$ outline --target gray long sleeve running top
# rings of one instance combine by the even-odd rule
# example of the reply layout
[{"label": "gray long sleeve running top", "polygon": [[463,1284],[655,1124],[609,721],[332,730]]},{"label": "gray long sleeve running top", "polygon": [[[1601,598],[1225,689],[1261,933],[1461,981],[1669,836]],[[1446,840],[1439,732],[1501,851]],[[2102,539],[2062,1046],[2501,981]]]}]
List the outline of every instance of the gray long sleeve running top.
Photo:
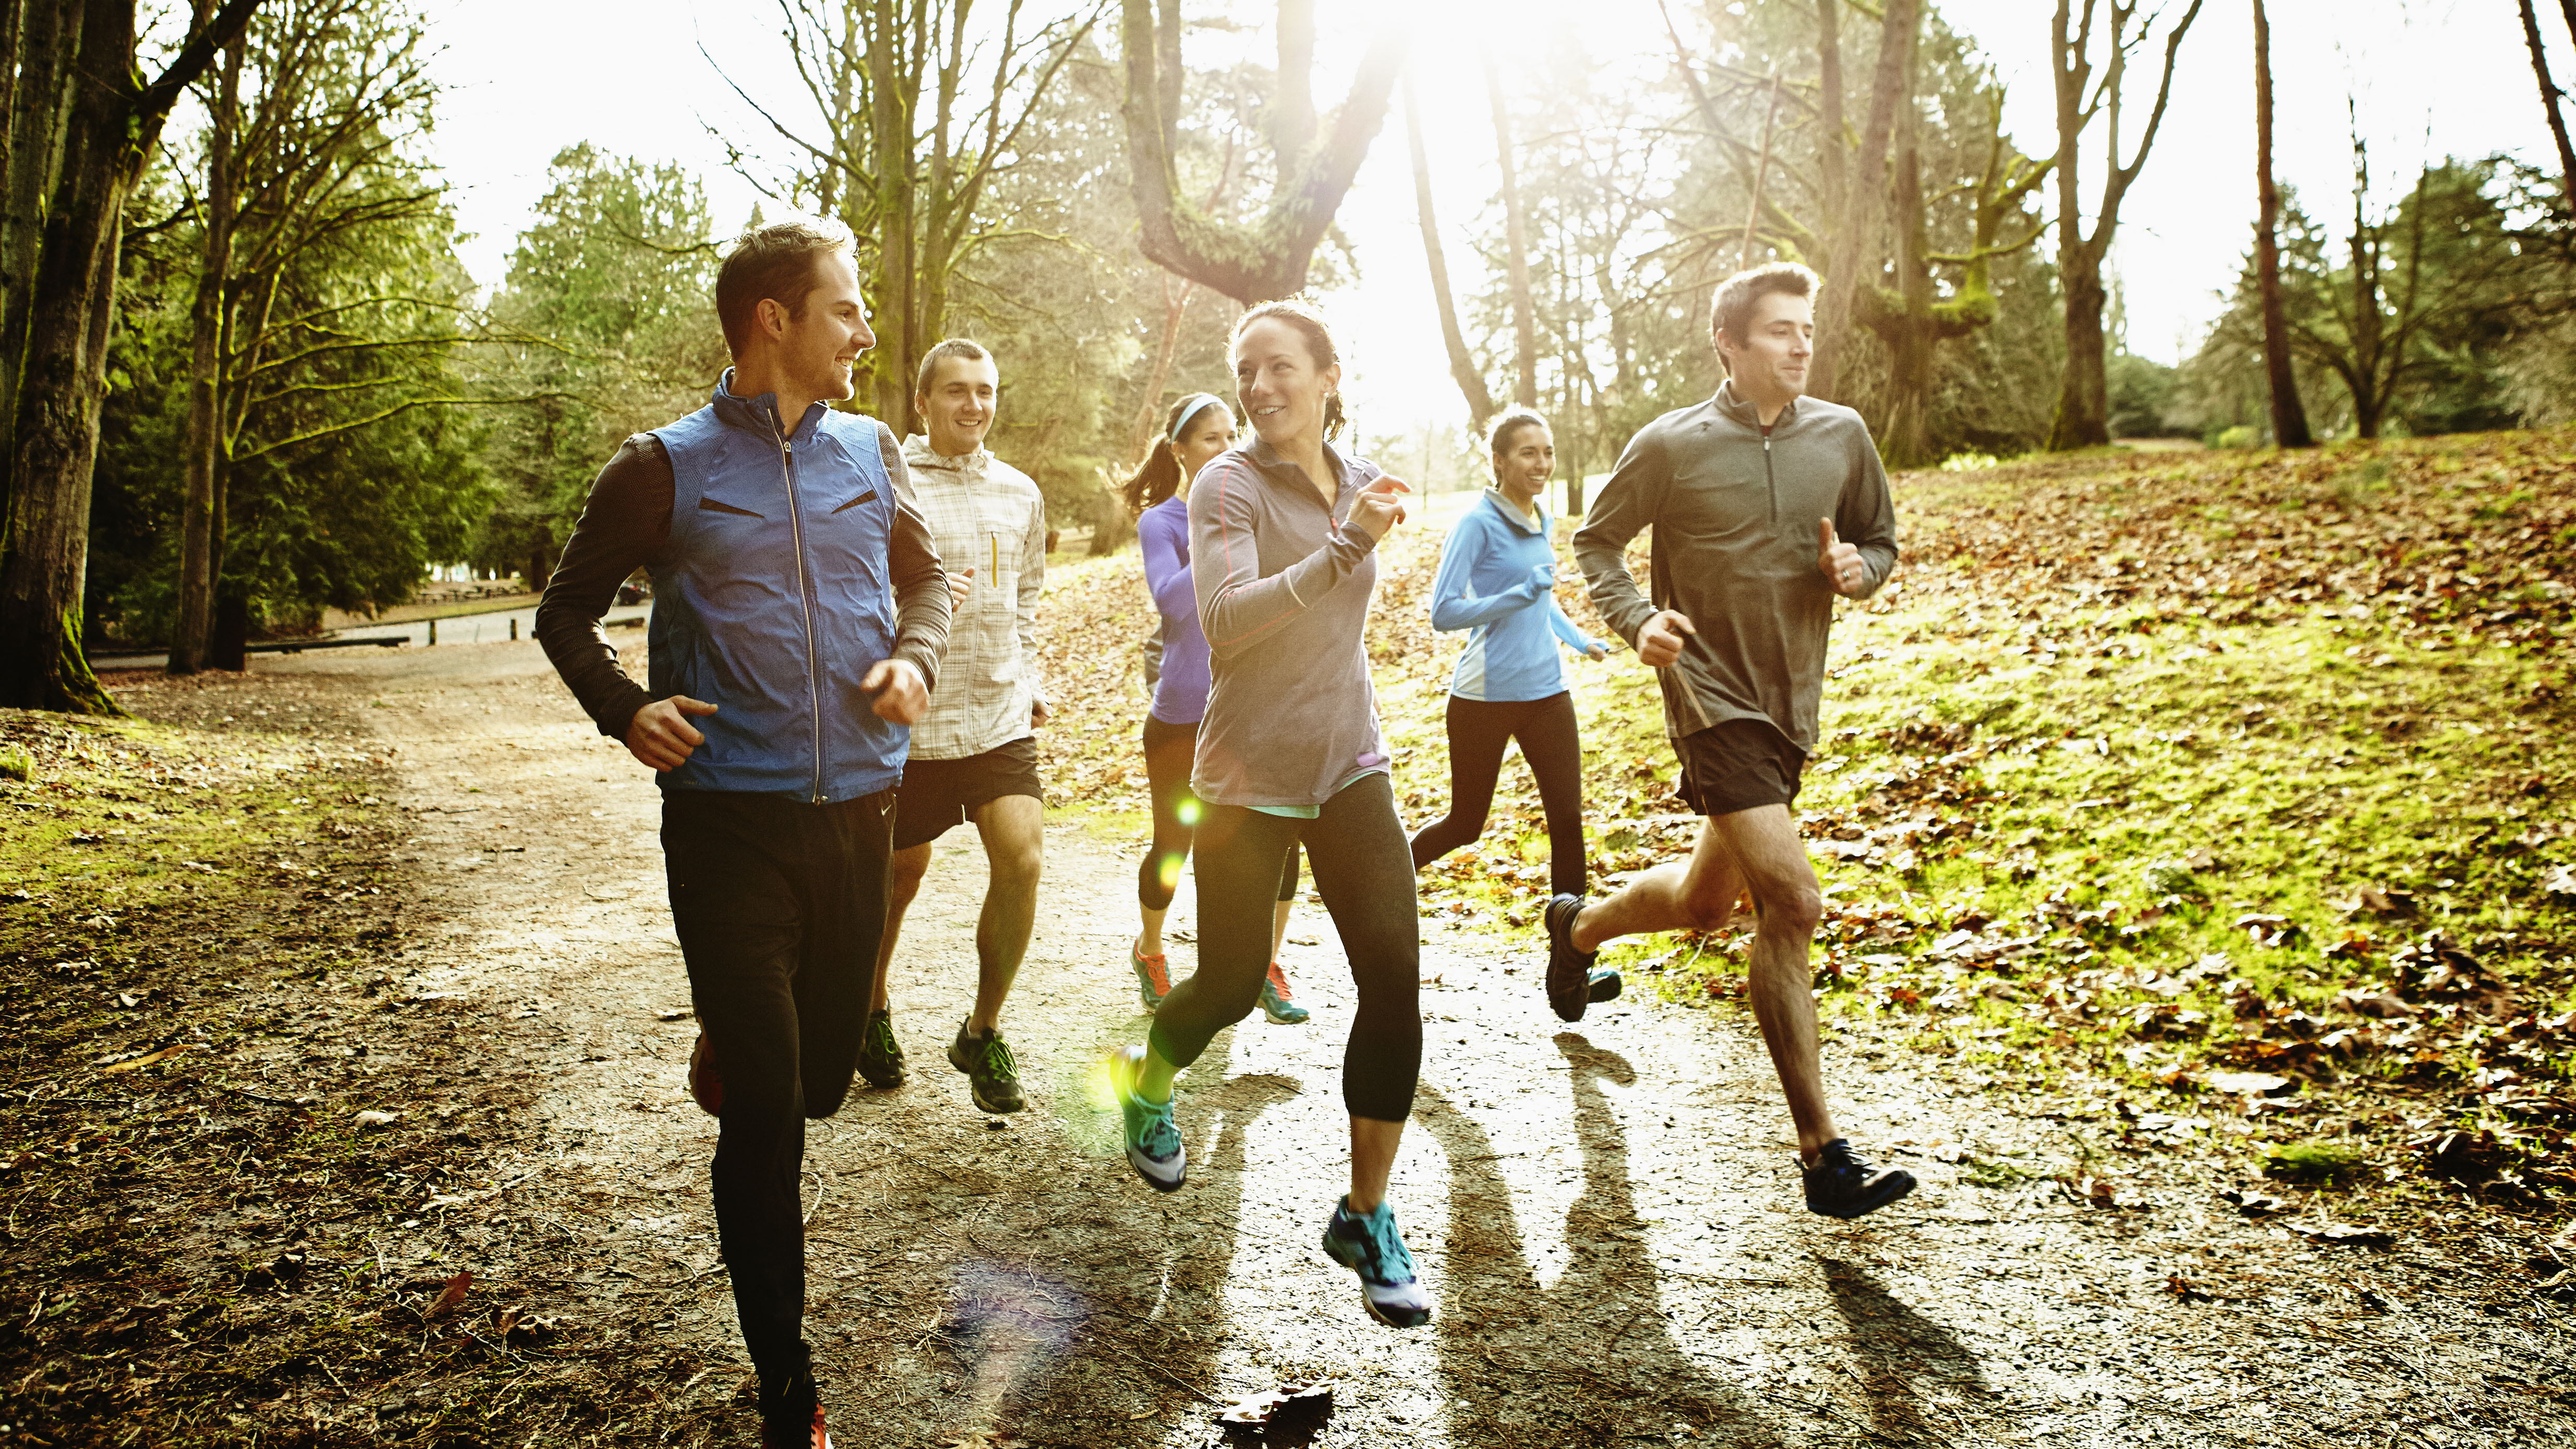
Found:
[{"label": "gray long sleeve running top", "polygon": [[1376,572],[1375,539],[1346,521],[1358,493],[1383,473],[1375,464],[1324,450],[1340,481],[1330,508],[1300,469],[1257,440],[1209,462],[1189,492],[1190,554],[1197,605],[1211,654],[1211,687],[1201,727],[1191,788],[1204,800],[1248,807],[1318,807],[1355,778],[1387,766],[1363,634]]},{"label": "gray long sleeve running top", "polygon": [[[1765,434],[1754,408],[1729,382],[1710,401],[1663,415],[1635,434],[1574,537],[1573,550],[1597,609],[1633,648],[1643,625],[1661,609],[1677,609],[1695,626],[1675,664],[1658,671],[1668,734],[1677,738],[1731,719],[1767,720],[1802,752],[1814,751],[1834,594],[1819,566],[1818,521],[1831,518],[1839,538],[1860,548],[1872,594],[1889,578],[1898,557],[1897,535],[1890,487],[1864,421],[1850,408],[1807,397],[1792,402]],[[1625,567],[1627,543],[1647,527],[1654,528],[1649,598]]]}]

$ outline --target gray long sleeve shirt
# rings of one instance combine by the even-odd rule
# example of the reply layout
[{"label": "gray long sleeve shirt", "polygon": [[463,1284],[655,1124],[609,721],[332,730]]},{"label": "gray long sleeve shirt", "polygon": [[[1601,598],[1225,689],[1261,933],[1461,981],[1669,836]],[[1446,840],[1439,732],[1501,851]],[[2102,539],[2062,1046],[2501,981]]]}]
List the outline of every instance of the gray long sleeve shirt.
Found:
[{"label": "gray long sleeve shirt", "polygon": [[1340,475],[1336,496],[1329,508],[1300,468],[1257,440],[1211,461],[1195,480],[1188,498],[1193,585],[1211,656],[1211,687],[1199,735],[1191,788],[1205,801],[1255,807],[1320,807],[1352,779],[1387,766],[1363,632],[1376,573],[1375,539],[1346,521],[1358,493],[1383,472],[1373,464],[1325,449],[1326,462]]},{"label": "gray long sleeve shirt", "polygon": [[[1814,750],[1834,593],[1819,565],[1818,521],[1832,519],[1839,539],[1860,548],[1871,594],[1891,576],[1898,555],[1889,483],[1862,418],[1851,409],[1817,399],[1799,398],[1781,412],[1766,435],[1753,406],[1729,382],[1708,402],[1663,415],[1635,434],[1574,537],[1574,553],[1600,614],[1633,647],[1644,624],[1663,608],[1680,611],[1694,626],[1676,663],[1658,671],[1668,734],[1677,738],[1731,719],[1765,719],[1804,753]],[[1654,529],[1650,599],[1624,564],[1627,543],[1650,525]]]}]

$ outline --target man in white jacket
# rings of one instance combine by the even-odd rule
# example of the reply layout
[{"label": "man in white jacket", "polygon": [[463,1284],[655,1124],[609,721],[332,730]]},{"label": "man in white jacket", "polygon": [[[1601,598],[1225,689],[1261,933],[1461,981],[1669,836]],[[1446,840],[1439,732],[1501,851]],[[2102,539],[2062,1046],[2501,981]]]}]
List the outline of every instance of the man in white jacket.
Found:
[{"label": "man in white jacket", "polygon": [[933,346],[922,362],[915,403],[928,431],[902,446],[919,507],[960,594],[935,695],[914,731],[893,825],[888,922],[858,1069],[874,1087],[892,1087],[904,1081],[904,1055],[891,1027],[887,979],[903,918],[928,868],[935,839],[953,826],[973,822],[987,852],[990,875],[976,934],[979,975],[975,1004],[948,1050],[949,1062],[969,1078],[974,1106],[989,1113],[1018,1112],[1024,1104],[1016,1064],[1000,1030],[1000,1014],[1031,939],[1043,855],[1042,806],[1034,731],[1049,714],[1036,672],[1034,623],[1045,563],[1046,510],[1036,483],[983,447],[997,411],[999,376],[993,357],[975,342],[952,338]]}]

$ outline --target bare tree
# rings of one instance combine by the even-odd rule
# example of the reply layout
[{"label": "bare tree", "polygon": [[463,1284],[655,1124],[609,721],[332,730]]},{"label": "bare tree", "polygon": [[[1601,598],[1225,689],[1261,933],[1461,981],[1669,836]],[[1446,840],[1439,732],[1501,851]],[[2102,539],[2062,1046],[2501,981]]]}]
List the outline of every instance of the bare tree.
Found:
[{"label": "bare tree", "polygon": [[1277,89],[1268,108],[1276,169],[1273,193],[1262,215],[1249,222],[1230,221],[1190,204],[1181,194],[1177,162],[1177,127],[1181,79],[1177,0],[1161,0],[1165,21],[1158,32],[1154,0],[1121,0],[1121,49],[1126,81],[1122,110],[1142,252],[1160,266],[1246,304],[1290,296],[1304,289],[1315,248],[1326,233],[1389,108],[1404,58],[1404,31],[1393,24],[1380,29],[1363,58],[1351,90],[1325,130],[1314,106],[1311,80],[1314,58],[1313,0],[1279,0]]},{"label": "bare tree", "polygon": [[917,424],[911,405],[915,369],[947,327],[950,292],[960,272],[982,246],[1006,233],[987,218],[981,204],[993,180],[1009,167],[1046,94],[1098,22],[1100,4],[1032,27],[1023,0],[1005,0],[996,31],[975,30],[976,0],[778,0],[798,74],[819,116],[819,129],[785,119],[736,84],[734,89],[798,155],[797,180],[823,212],[839,215],[861,239],[879,344],[865,362],[874,372],[876,414],[907,431]]},{"label": "bare tree", "polygon": [[[1433,194],[1421,122],[1410,73],[1403,82],[1409,148],[1415,186],[1418,218],[1451,373],[1468,407],[1470,431],[1479,434],[1496,408],[1483,374],[1472,356],[1461,329],[1435,213]],[[1531,346],[1524,340],[1524,358]],[[1534,330],[1533,324],[1523,323],[1525,329]]]},{"label": "bare tree", "polygon": [[[2101,272],[2117,229],[2119,208],[2147,159],[2169,101],[2179,47],[2204,2],[2195,0],[2167,33],[2162,74],[2152,111],[2134,154],[2124,163],[2120,154],[2123,89],[2130,54],[2150,39],[2157,13],[2139,17],[2146,0],[2080,0],[2057,0],[2052,19],[2051,50],[2057,130],[2058,264],[2064,297],[2067,357],[2047,446],[2055,451],[2108,444],[2107,339],[2104,324],[2108,297]],[[2093,119],[2108,110],[2103,185],[2090,234],[2085,231],[2081,210],[2080,145]],[[2097,82],[2092,43],[2097,12],[2107,23],[2107,55]]]},{"label": "bare tree", "polygon": [[1507,274],[1515,336],[1515,401],[1524,408],[1535,407],[1537,400],[1536,366],[1537,352],[1535,309],[1531,290],[1525,214],[1517,181],[1509,116],[1499,72],[1490,46],[1484,47],[1482,59],[1496,139],[1500,179],[1500,198],[1505,211]]},{"label": "bare tree", "polygon": [[[2281,448],[2313,447],[2314,440],[2295,383],[2281,277],[2278,238],[2280,199],[2273,171],[2273,113],[2272,76],[2269,60],[2270,29],[2263,0],[2253,0],[2258,200],[2256,260],[2263,344],[2275,442]],[[2526,23],[2530,23],[2530,0],[2523,0]],[[2562,153],[2567,146],[2563,129],[2559,137]],[[2557,118],[2554,104],[2550,109],[2554,125]]]},{"label": "bare tree", "polygon": [[10,143],[58,153],[44,209],[44,236],[31,274],[10,462],[6,538],[0,540],[0,705],[104,713],[119,712],[89,669],[82,645],[82,610],[91,491],[125,206],[178,99],[245,29],[261,0],[230,0],[197,26],[159,76],[146,80],[137,63],[137,6],[133,0],[88,0],[77,9],[78,24],[53,38],[54,56],[21,55],[46,73],[78,74],[56,126],[40,126]]},{"label": "bare tree", "polygon": [[[2547,64],[2543,36],[2538,23],[2533,0],[2520,0],[2519,10],[2531,63],[2561,167],[2562,198],[2571,209],[2576,211],[2576,147],[2572,147],[2560,106],[2564,93],[2555,84]],[[2561,0],[2567,10],[2571,31],[2576,31],[2576,0]],[[2261,0],[2256,0],[2257,25],[2263,26]]]}]

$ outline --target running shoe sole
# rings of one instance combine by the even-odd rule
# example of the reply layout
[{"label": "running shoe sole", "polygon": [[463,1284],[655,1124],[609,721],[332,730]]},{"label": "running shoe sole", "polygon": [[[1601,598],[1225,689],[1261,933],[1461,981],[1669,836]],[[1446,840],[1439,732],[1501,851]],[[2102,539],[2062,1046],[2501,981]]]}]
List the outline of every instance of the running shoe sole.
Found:
[{"label": "running shoe sole", "polygon": [[1623,977],[1615,968],[1595,968],[1589,974],[1588,1002],[1595,1004],[1611,1001],[1619,997],[1623,988]]}]

